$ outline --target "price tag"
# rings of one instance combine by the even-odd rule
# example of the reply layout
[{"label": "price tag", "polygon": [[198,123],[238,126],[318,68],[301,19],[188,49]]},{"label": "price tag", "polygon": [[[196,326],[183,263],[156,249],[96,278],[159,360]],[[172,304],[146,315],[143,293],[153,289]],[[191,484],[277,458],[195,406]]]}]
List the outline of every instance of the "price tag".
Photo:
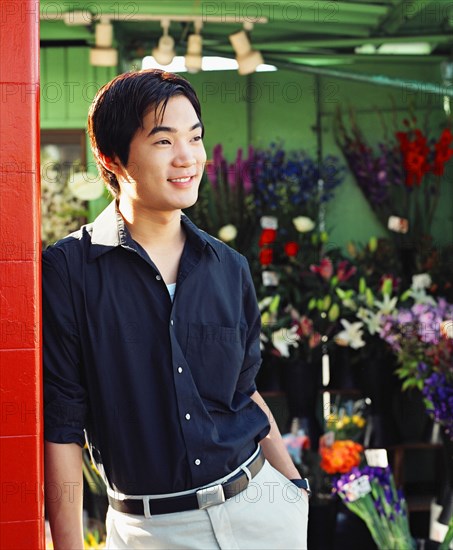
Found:
[{"label": "price tag", "polygon": [[322,357],[322,382],[323,386],[328,386],[330,381],[330,364],[329,355],[327,354],[323,354]]},{"label": "price tag", "polygon": [[390,216],[388,220],[388,229],[395,232],[404,234],[408,232],[409,224],[408,220],[397,216]]},{"label": "price tag", "polygon": [[262,274],[262,281],[264,286],[278,286],[279,282],[279,277],[277,273],[276,272],[268,271],[263,271]]},{"label": "price tag", "polygon": [[274,230],[278,229],[278,220],[276,217],[272,216],[262,216],[260,220],[260,224],[262,229],[274,229]]},{"label": "price tag", "polygon": [[369,481],[368,475],[363,475],[363,476],[343,485],[343,491],[349,501],[354,501],[359,499],[371,492],[371,487]]},{"label": "price tag", "polygon": [[368,466],[372,467],[387,468],[388,466],[388,457],[386,449],[365,449],[365,456]]}]

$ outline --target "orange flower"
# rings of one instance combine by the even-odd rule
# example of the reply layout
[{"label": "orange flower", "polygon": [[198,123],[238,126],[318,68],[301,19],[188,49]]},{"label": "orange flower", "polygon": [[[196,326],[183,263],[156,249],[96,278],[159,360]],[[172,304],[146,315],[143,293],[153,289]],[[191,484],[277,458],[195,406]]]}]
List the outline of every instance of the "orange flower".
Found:
[{"label": "orange flower", "polygon": [[331,447],[324,446],[320,448],[321,461],[320,466],[327,474],[347,473],[354,467],[358,466],[361,461],[361,453],[363,450],[363,446],[350,440],[342,440],[338,441],[335,441]]}]

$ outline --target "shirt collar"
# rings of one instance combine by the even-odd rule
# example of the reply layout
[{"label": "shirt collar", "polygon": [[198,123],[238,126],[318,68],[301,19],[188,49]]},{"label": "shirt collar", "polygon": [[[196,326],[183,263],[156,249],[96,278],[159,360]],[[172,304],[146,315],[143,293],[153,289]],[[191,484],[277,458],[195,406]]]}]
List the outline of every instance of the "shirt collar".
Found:
[{"label": "shirt collar", "polygon": [[[126,248],[136,248],[135,242],[132,238],[129,231],[126,226],[123,218],[117,208],[115,199],[113,200],[92,223],[91,240],[91,244],[89,256],[90,260],[94,260],[105,253],[119,246]],[[221,243],[200,229],[183,213],[181,219],[187,234],[188,238],[194,245],[202,249],[208,245],[220,262],[221,255]]]}]

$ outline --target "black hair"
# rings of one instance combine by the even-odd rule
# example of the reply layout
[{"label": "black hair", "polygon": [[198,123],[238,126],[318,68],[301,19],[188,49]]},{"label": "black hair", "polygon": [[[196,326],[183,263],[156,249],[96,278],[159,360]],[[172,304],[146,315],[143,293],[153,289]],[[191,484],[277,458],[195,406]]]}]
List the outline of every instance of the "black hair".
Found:
[{"label": "black hair", "polygon": [[163,117],[169,98],[179,95],[183,95],[189,100],[201,122],[201,107],[195,91],[190,83],[184,77],[157,69],[148,69],[121,74],[105,85],[99,90],[94,99],[90,108],[88,118],[88,133],[90,138],[91,146],[101,176],[114,197],[118,197],[120,189],[118,181],[114,173],[107,169],[101,161],[100,154],[112,158],[116,155],[123,165],[127,166],[131,141],[138,129],[143,127],[143,118],[154,108],[157,119]]}]

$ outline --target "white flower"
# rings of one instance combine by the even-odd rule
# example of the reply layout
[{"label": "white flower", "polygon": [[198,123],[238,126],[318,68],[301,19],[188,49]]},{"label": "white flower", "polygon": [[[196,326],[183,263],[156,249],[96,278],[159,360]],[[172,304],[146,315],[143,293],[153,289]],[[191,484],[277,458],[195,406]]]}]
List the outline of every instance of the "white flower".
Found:
[{"label": "white flower", "polygon": [[339,320],[344,327],[344,331],[339,332],[335,338],[336,343],[340,345],[349,346],[354,349],[358,349],[366,345],[362,338],[363,334],[363,330],[361,330],[363,326],[362,322],[351,323],[344,319]]},{"label": "white flower", "polygon": [[417,274],[412,276],[412,283],[411,288],[416,291],[418,290],[422,290],[430,287],[432,283],[432,281],[431,276],[427,273],[423,273],[421,274]]},{"label": "white flower", "polygon": [[262,331],[260,334],[260,350],[264,352],[265,346],[264,344],[268,342],[268,338],[267,337]]},{"label": "white flower", "polygon": [[75,172],[69,177],[68,184],[69,189],[73,196],[83,201],[96,199],[103,195],[104,189],[104,185],[102,180],[99,175],[96,176],[87,172]]},{"label": "white flower", "polygon": [[315,226],[315,222],[308,217],[303,216],[299,216],[293,219],[293,223],[297,231],[301,233],[308,232],[312,231],[313,230]]},{"label": "white flower", "polygon": [[436,302],[433,297],[428,295],[425,290],[426,289],[410,289],[408,293],[410,297],[414,300],[415,304],[427,304],[429,305],[436,306]]},{"label": "white flower", "polygon": [[227,242],[231,241],[235,239],[237,235],[237,230],[235,226],[231,224],[229,224],[224,226],[219,230],[218,235],[219,239],[223,241],[223,242]]},{"label": "white flower", "polygon": [[351,298],[344,298],[342,301],[343,306],[353,311],[355,311],[357,310],[357,306],[353,299]]},{"label": "white flower", "polygon": [[361,307],[356,315],[360,320],[364,322],[368,329],[368,332],[372,335],[376,334],[376,333],[380,332],[381,324],[381,313],[376,313],[366,308]]},{"label": "white flower", "polygon": [[273,299],[273,297],[271,296],[267,296],[261,300],[258,304],[259,310],[262,311],[268,307],[271,303]]},{"label": "white flower", "polygon": [[279,352],[283,357],[290,357],[289,348],[290,346],[298,348],[299,343],[300,337],[297,333],[298,327],[294,326],[288,329],[284,327],[272,333],[272,344]]},{"label": "white flower", "polygon": [[443,321],[440,326],[440,330],[442,335],[447,338],[453,339],[453,321],[449,320],[445,321]]},{"label": "white flower", "polygon": [[397,297],[390,298],[389,294],[385,294],[382,301],[375,300],[374,304],[378,309],[378,313],[381,314],[388,315],[392,314],[396,307],[398,299]]}]

